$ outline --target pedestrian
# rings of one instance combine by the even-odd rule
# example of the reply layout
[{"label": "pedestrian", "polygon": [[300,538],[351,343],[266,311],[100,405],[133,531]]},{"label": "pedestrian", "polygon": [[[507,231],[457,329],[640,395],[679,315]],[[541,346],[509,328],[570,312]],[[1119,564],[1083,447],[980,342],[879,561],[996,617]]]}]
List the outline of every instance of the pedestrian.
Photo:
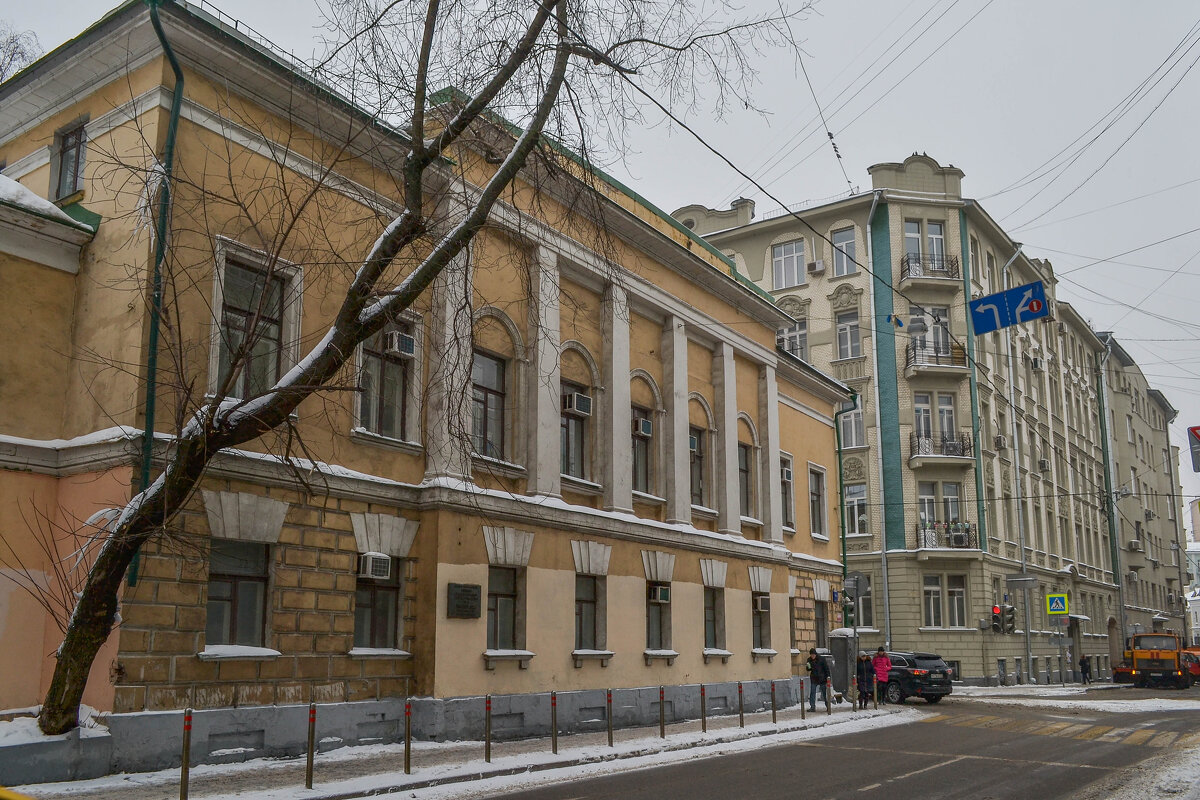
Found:
[{"label": "pedestrian", "polygon": [[816,648],[810,648],[809,656],[806,662],[806,669],[810,677],[809,710],[815,713],[816,707],[816,694],[819,685],[823,703],[828,703],[826,684],[830,675],[827,663],[817,652]]},{"label": "pedestrian", "polygon": [[880,646],[871,661],[874,668],[876,683],[876,690],[879,694],[879,699],[886,703],[886,689],[888,682],[888,675],[892,665],[890,660],[883,646]]},{"label": "pedestrian", "polygon": [[1091,684],[1091,668],[1090,661],[1087,655],[1082,655],[1079,662],[1082,683],[1087,684]]},{"label": "pedestrian", "polygon": [[860,652],[856,667],[856,672],[859,708],[866,709],[872,693],[872,686],[874,674],[874,668],[869,654]]}]

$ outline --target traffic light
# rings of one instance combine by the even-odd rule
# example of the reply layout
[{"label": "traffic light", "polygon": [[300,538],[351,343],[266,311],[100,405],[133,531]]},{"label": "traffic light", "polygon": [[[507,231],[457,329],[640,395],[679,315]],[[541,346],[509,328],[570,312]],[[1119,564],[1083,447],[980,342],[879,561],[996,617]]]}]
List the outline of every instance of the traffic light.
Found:
[{"label": "traffic light", "polygon": [[1015,607],[1011,605],[1005,605],[1002,610],[1002,626],[1004,634],[1011,634],[1015,632],[1016,626]]},{"label": "traffic light", "polygon": [[993,632],[999,633],[1003,631],[1002,621],[1001,606],[997,605],[992,605],[991,627]]}]

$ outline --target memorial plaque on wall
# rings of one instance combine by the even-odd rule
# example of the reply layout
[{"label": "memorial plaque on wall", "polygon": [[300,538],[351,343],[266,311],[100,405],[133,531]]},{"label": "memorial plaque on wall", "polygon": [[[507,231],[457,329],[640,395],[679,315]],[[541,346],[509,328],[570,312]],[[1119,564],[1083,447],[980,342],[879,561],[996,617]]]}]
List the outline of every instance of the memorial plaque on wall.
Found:
[{"label": "memorial plaque on wall", "polygon": [[447,618],[476,619],[481,617],[481,586],[476,584],[467,584],[449,583],[448,589]]}]

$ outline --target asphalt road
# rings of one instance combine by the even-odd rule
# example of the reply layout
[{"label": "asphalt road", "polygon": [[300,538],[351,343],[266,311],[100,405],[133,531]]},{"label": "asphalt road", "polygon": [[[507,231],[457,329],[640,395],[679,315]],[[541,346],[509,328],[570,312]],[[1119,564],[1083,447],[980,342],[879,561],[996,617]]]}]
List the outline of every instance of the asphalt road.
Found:
[{"label": "asphalt road", "polygon": [[[958,702],[949,697],[934,708],[910,699],[909,704],[925,712],[922,722],[772,747],[747,753],[716,757],[504,795],[509,800],[700,800],[861,798],[867,800],[966,798],[1028,798],[1035,800],[1076,797],[1093,783],[1112,780],[1124,769],[1165,752],[1165,748],[1200,745],[1200,734],[1193,711],[1132,714],[1035,708],[1017,705],[989,705],[981,701]],[[1130,689],[1120,693],[1120,699],[1157,696],[1174,699],[1194,699],[1198,691],[1164,693]]]}]

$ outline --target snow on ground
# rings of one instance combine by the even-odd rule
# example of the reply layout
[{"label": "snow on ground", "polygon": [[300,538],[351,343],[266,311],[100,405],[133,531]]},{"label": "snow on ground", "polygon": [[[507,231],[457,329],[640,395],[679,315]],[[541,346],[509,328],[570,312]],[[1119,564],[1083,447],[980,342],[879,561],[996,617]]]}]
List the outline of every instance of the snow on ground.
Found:
[{"label": "snow on ground", "polygon": [[[469,798],[592,777],[741,752],[764,747],[911,723],[922,717],[916,707],[868,713],[848,721],[819,721],[751,724],[744,729],[674,734],[664,740],[655,736],[618,742],[614,749],[602,745],[563,749],[558,756],[547,752],[525,752],[493,759],[489,765],[480,758],[422,767],[407,777],[401,772],[375,774],[338,782],[318,782],[313,791],[294,786],[270,790],[221,792],[222,797],[235,796],[243,800],[287,800],[372,792],[413,782],[443,781],[467,778],[465,782],[414,790],[410,794],[423,800]],[[13,787],[18,791],[40,798],[60,797],[111,789],[117,797],[123,787],[178,784],[179,769],[170,769],[157,772],[106,776],[92,780]],[[237,764],[193,766],[192,777],[220,774],[235,778],[260,770],[290,767],[295,760],[258,759]],[[344,748],[317,756],[317,765],[335,760],[348,761],[390,753],[402,764],[402,745],[391,744]],[[455,743],[413,743],[413,752],[459,746]],[[519,773],[478,780],[468,780],[479,773],[519,769]]]},{"label": "snow on ground", "polygon": [[[34,716],[19,716],[9,721],[0,722],[0,747],[20,745],[44,740],[61,738],[72,734],[65,734],[55,737],[48,737],[38,729],[36,715],[40,710],[40,705],[23,709],[10,709],[2,713],[13,714],[28,713]],[[107,735],[108,731],[96,722],[97,710],[81,704],[78,717],[80,736],[84,738]]]}]

